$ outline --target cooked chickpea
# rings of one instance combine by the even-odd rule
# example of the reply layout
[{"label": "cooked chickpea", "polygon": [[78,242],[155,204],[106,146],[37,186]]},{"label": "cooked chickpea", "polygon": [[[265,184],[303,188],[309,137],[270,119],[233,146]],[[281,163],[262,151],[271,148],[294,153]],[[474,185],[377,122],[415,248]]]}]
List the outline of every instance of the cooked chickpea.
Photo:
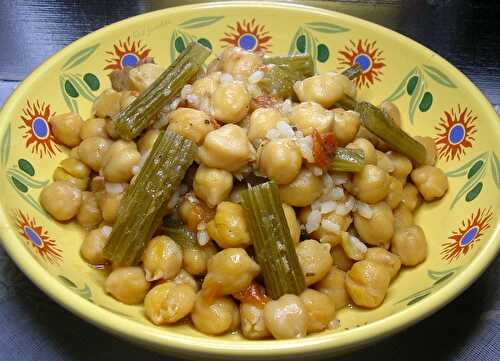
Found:
[{"label": "cooked chickpea", "polygon": [[122,94],[112,89],[106,89],[98,96],[94,102],[92,112],[95,116],[99,118],[103,118],[112,117],[120,111],[120,102]]},{"label": "cooked chickpea", "polygon": [[409,183],[407,183],[403,188],[403,192],[401,200],[401,204],[405,206],[412,212],[421,205],[422,201],[422,198],[418,190],[413,184]]},{"label": "cooked chickpea", "polygon": [[74,185],[68,182],[61,181],[57,181],[50,184],[43,189],[40,195],[40,202],[43,208],[55,219],[59,221],[68,221],[77,215],[82,201],[82,192]]},{"label": "cooked chickpea", "polygon": [[258,108],[251,114],[249,122],[248,133],[248,137],[250,141],[254,144],[259,140],[265,138],[269,130],[276,128],[277,124],[283,117],[279,111],[273,108]]},{"label": "cooked chickpea", "polygon": [[111,144],[111,142],[109,139],[98,137],[91,137],[86,139],[81,142],[78,148],[78,153],[80,160],[96,172],[100,171],[102,160],[104,156]]},{"label": "cooked chickpea", "polygon": [[74,147],[81,143],[80,130],[82,126],[83,121],[79,114],[75,113],[64,113],[66,114],[61,114],[51,117],[49,122],[54,136],[58,142],[65,145],[69,147]]},{"label": "cooked chickpea", "polygon": [[91,171],[89,167],[79,160],[74,158],[68,158],[62,161],[61,160],[60,166],[69,174],[74,177],[82,179],[86,178],[90,176]]},{"label": "cooked chickpea", "polygon": [[379,306],[382,302],[387,292],[391,278],[390,271],[384,265],[370,261],[364,260],[355,263],[350,271],[346,274],[346,288],[350,297],[356,305],[368,308],[374,308]]},{"label": "cooked chickpea", "polygon": [[187,272],[191,274],[196,276],[203,275],[207,272],[207,265],[208,259],[217,253],[217,248],[213,245],[214,244],[210,242],[202,247],[196,248],[187,248],[183,250],[183,265]]},{"label": "cooked chickpea", "polygon": [[373,204],[377,203],[386,198],[390,191],[390,179],[388,173],[375,165],[366,164],[361,171],[354,174],[352,183],[353,185],[353,190],[358,199],[366,203]]},{"label": "cooked chickpea", "polygon": [[436,162],[437,152],[436,145],[433,138],[432,138],[428,136],[416,136],[413,138],[423,145],[426,150],[426,158],[425,165],[434,166]]},{"label": "cooked chickpea", "polygon": [[358,132],[360,125],[360,120],[359,113],[350,110],[346,111],[339,108],[334,110],[333,132],[334,132],[337,143],[340,146],[344,146],[353,141],[355,137]]},{"label": "cooked chickpea", "polygon": [[238,292],[246,288],[260,272],[260,267],[253,259],[249,257],[245,250],[241,248],[227,248],[217,253],[208,260],[207,267],[207,274],[202,285],[202,289],[209,294],[218,296],[221,295],[227,295]]},{"label": "cooked chickpea", "polygon": [[244,248],[251,244],[251,240],[248,231],[244,211],[241,205],[230,202],[222,202],[217,205],[216,213],[214,219],[207,224],[207,229],[210,236],[217,244],[220,248],[235,248],[239,247]]},{"label": "cooked chickpea", "polygon": [[378,263],[385,266],[389,271],[392,280],[396,275],[397,275],[401,267],[401,261],[398,255],[394,254],[383,248],[379,247],[372,247],[368,249],[365,258],[365,260],[373,262]]},{"label": "cooked chickpea", "polygon": [[199,285],[195,278],[189,273],[186,270],[182,269],[181,270],[171,281],[177,284],[184,284],[190,286],[197,293],[199,289]]},{"label": "cooked chickpea", "polygon": [[349,302],[349,297],[347,293],[345,282],[346,278],[346,272],[341,270],[336,267],[332,267],[328,273],[323,279],[316,283],[313,287],[317,290],[326,295],[331,299],[335,306],[335,309],[338,310],[346,306]]},{"label": "cooked chickpea", "polygon": [[129,79],[131,84],[136,91],[142,92],[148,88],[160,75],[164,72],[165,68],[157,64],[151,63],[146,63],[138,66],[129,70]]},{"label": "cooked chickpea", "polygon": [[209,167],[224,169],[231,172],[236,171],[244,166],[254,158],[255,151],[252,146],[247,137],[245,130],[238,126],[233,124],[227,124],[211,132],[206,136],[203,144],[198,150],[198,155],[202,163]]},{"label": "cooked chickpea", "polygon": [[295,142],[290,139],[274,139],[264,145],[258,161],[259,167],[262,173],[269,178],[279,184],[285,185],[291,183],[299,173],[302,165],[302,155],[299,147]]},{"label": "cooked chickpea", "polygon": [[232,75],[237,79],[246,80],[262,63],[261,56],[252,52],[245,51],[240,49],[235,51],[234,49],[230,48],[223,53],[221,57],[221,67],[223,71]]},{"label": "cooked chickpea", "polygon": [[308,319],[306,308],[302,301],[297,295],[285,294],[275,301],[267,302],[264,308],[264,321],[267,328],[271,333],[275,339],[281,339],[300,338],[305,337],[307,333]]},{"label": "cooked chickpea", "polygon": [[393,209],[397,207],[400,203],[403,196],[403,186],[400,181],[395,178],[396,177],[389,176],[389,192],[387,195],[385,200],[388,205]]},{"label": "cooked chickpea", "polygon": [[215,129],[213,123],[205,112],[190,108],[178,108],[168,115],[169,123],[167,129],[190,139],[198,145],[202,144],[207,134]]},{"label": "cooked chickpea", "polygon": [[309,169],[302,169],[292,182],[286,185],[281,185],[279,188],[280,196],[282,201],[294,207],[304,207],[309,205],[315,201],[321,194],[322,190],[322,182],[321,177],[315,176]]},{"label": "cooked chickpea", "polygon": [[239,82],[221,83],[215,91],[212,97],[212,104],[214,111],[213,116],[214,114],[215,119],[224,123],[238,123],[248,114],[251,98],[243,83]]},{"label": "cooked chickpea", "polygon": [[331,321],[333,321],[335,317],[335,304],[328,296],[316,290],[311,289],[307,289],[301,293],[300,298],[303,304],[307,314],[307,332],[309,333],[322,331],[326,329]]},{"label": "cooked chickpea", "polygon": [[78,222],[83,228],[88,229],[92,229],[99,225],[102,220],[101,212],[96,198],[93,192],[82,192],[82,197],[81,204],[80,208],[76,217]]},{"label": "cooked chickpea", "polygon": [[197,197],[201,199],[210,207],[214,207],[224,200],[228,197],[233,187],[233,178],[231,173],[225,170],[214,168],[210,168],[201,164],[196,171],[193,183],[193,190]]},{"label": "cooked chickpea", "polygon": [[183,199],[179,207],[179,215],[188,228],[193,231],[196,231],[199,224],[202,223],[208,223],[214,216],[214,210],[210,208],[202,201],[192,196],[189,192]]},{"label": "cooked chickpea", "polygon": [[316,283],[328,274],[329,270],[331,269],[333,262],[330,252],[331,246],[327,243],[321,243],[312,239],[311,239],[300,242],[296,247],[296,251],[300,265],[305,277],[306,285],[310,285]]},{"label": "cooked chickpea", "polygon": [[394,232],[394,217],[391,209],[384,201],[371,206],[372,210],[372,217],[368,219],[361,216],[357,213],[354,214],[354,224],[356,230],[364,242],[371,245],[385,247],[390,241]]},{"label": "cooked chickpea", "polygon": [[122,92],[121,91],[120,105],[120,109],[122,110],[132,103],[138,96],[140,94],[135,90],[127,90]]},{"label": "cooked chickpea", "polygon": [[107,119],[106,122],[106,131],[108,135],[111,139],[115,139],[119,138],[119,134],[117,132],[113,123],[112,119]]},{"label": "cooked chickpea", "polygon": [[90,231],[86,236],[83,241],[80,248],[80,252],[84,260],[88,263],[95,265],[101,265],[106,264],[107,260],[104,255],[103,250],[106,244],[108,239],[104,235],[101,228],[99,228]]},{"label": "cooked chickpea", "polygon": [[84,191],[88,188],[89,178],[90,177],[84,177],[82,178],[76,177],[72,175],[63,168],[61,167],[57,167],[59,168],[56,168],[53,174],[53,180],[56,181],[65,181],[72,184],[79,189],[79,190]]},{"label": "cooked chickpea", "polygon": [[330,108],[346,94],[354,98],[356,94],[356,85],[343,74],[327,73],[320,74],[310,77],[302,81],[297,81],[294,85],[294,89],[297,96],[301,102],[309,101],[313,101],[320,104],[326,108]]},{"label": "cooked chickpea", "polygon": [[205,77],[197,80],[193,83],[192,88],[192,94],[201,97],[211,97],[217,88],[221,76],[221,72],[216,72],[209,74]]},{"label": "cooked chickpea", "polygon": [[137,143],[137,145],[138,149],[141,154],[142,155],[151,150],[152,149],[155,142],[160,133],[160,130],[156,129],[150,129],[144,133],[139,139]]},{"label": "cooked chickpea", "polygon": [[392,162],[394,169],[391,175],[399,179],[406,178],[411,172],[413,168],[410,160],[405,156],[399,153],[392,151],[386,152],[386,154]]},{"label": "cooked chickpea", "polygon": [[399,127],[401,126],[401,115],[399,110],[397,106],[393,103],[389,101],[384,101],[380,104],[379,108]]},{"label": "cooked chickpea", "polygon": [[348,271],[352,266],[354,262],[345,252],[342,246],[340,245],[336,245],[338,246],[333,247],[331,251],[331,253],[333,260],[333,265],[343,271]]},{"label": "cooked chickpea", "polygon": [[388,173],[392,173],[394,171],[394,167],[391,160],[388,155],[378,150],[376,150],[377,163],[376,164],[378,167],[382,169]]},{"label": "cooked chickpea", "polygon": [[[333,247],[340,243],[342,238],[341,237],[342,232],[346,231],[349,227],[352,222],[352,218],[348,215],[338,215],[335,211],[327,214],[322,214],[322,221],[325,220],[339,226],[339,232],[334,232],[328,229],[326,229],[322,224],[318,229],[311,233],[312,238],[319,240],[322,242],[327,242]],[[302,208],[300,216],[303,224],[307,224],[307,217],[310,212],[310,208]]]},{"label": "cooked chickpea", "polygon": [[109,194],[103,195],[105,196],[98,200],[99,206],[101,210],[102,214],[103,221],[108,224],[114,224],[117,217],[120,204],[123,197],[123,192],[118,194]]},{"label": "cooked chickpea", "polygon": [[429,202],[439,198],[443,197],[447,190],[449,186],[448,179],[444,173],[441,169],[433,166],[425,165],[420,167],[413,170],[411,174],[411,179],[418,189],[418,190],[425,200],[425,201]]},{"label": "cooked chickpea", "polygon": [[219,297],[212,300],[208,300],[203,297],[203,293],[198,293],[194,307],[191,313],[191,319],[196,329],[206,334],[213,335],[219,335],[234,330],[238,327],[240,322],[239,317],[239,312],[237,306],[231,297]]},{"label": "cooked chickpea", "polygon": [[113,270],[106,279],[104,287],[107,293],[109,293],[120,302],[127,304],[137,304],[142,303],[150,287],[150,283],[146,280],[144,272],[141,267],[121,267]]},{"label": "cooked chickpea", "polygon": [[177,243],[167,236],[155,236],[148,244],[144,252],[142,260],[147,281],[153,281],[161,279],[171,279],[177,275],[181,269],[182,265],[182,249]]},{"label": "cooked chickpea", "polygon": [[387,144],[381,139],[371,132],[366,128],[362,125],[361,125],[357,134],[356,135],[356,139],[359,138],[365,139],[369,141],[375,148],[382,151],[386,151],[389,150]]},{"label": "cooked chickpea", "polygon": [[141,159],[141,155],[135,148],[130,146],[121,148],[118,152],[113,150],[114,143],[105,158],[102,162],[102,174],[107,182],[128,183],[133,176],[133,167],[139,163]]},{"label": "cooked chickpea", "polygon": [[155,324],[158,325],[171,324],[176,322],[188,315],[194,307],[196,296],[195,290],[191,287],[185,284],[179,284],[169,281],[158,285],[151,289],[146,295],[144,301],[144,307],[146,316]]},{"label": "cooked chickpea", "polygon": [[263,339],[269,337],[271,335],[265,324],[264,317],[264,308],[256,306],[250,303],[241,303],[240,306],[241,332],[242,331],[244,337],[250,339]]},{"label": "cooked chickpea", "polygon": [[377,163],[377,157],[375,148],[373,144],[368,140],[364,138],[357,138],[352,142],[348,144],[347,144],[346,148],[351,149],[360,149],[363,151],[364,155],[364,160],[366,165],[376,165]]},{"label": "cooked chickpea", "polygon": [[79,133],[82,140],[91,137],[95,137],[108,138],[108,134],[106,128],[106,120],[101,118],[92,118],[85,121],[82,125]]},{"label": "cooked chickpea", "polygon": [[299,243],[301,230],[300,229],[300,225],[297,219],[297,217],[294,208],[287,204],[283,203],[282,206],[290,233],[292,240],[295,245]]},{"label": "cooked chickpea", "polygon": [[393,211],[394,219],[394,225],[395,229],[406,227],[410,226],[414,224],[413,218],[413,214],[412,213],[404,204],[400,203]]},{"label": "cooked chickpea", "polygon": [[412,225],[413,226],[398,228],[395,232],[392,241],[391,251],[400,257],[402,264],[406,266],[414,266],[424,261],[427,256],[427,244],[424,232],[420,226]]},{"label": "cooked chickpea", "polygon": [[296,126],[298,130],[302,131],[304,135],[311,135],[315,129],[320,133],[330,132],[332,130],[334,119],[334,113],[324,108],[320,104],[313,102],[305,102],[293,106],[293,107],[289,116],[289,120],[292,125]]}]

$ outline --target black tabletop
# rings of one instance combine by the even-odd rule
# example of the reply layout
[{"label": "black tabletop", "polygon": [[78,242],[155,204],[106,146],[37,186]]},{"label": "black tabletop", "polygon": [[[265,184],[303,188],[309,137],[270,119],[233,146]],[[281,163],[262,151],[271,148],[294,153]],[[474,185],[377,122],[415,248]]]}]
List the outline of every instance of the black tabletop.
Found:
[{"label": "black tabletop", "polygon": [[[393,29],[419,42],[440,54],[468,76],[482,91],[494,105],[500,105],[500,1],[422,0],[361,0],[357,1],[299,1],[306,4],[332,9],[360,17]],[[21,277],[0,247],[0,360],[174,360],[136,347],[103,332],[78,319],[53,303],[43,295],[33,301],[34,286]],[[75,40],[110,23],[138,14],[170,6],[193,3],[197,1],[139,0],[135,1],[77,0],[47,0],[43,1],[5,0],[0,2],[0,105],[16,85],[48,56]],[[499,257],[470,289],[444,309],[413,327],[384,341],[339,359],[343,361],[373,361],[474,360],[489,361],[500,360],[500,277],[497,271],[500,267]],[[9,290],[3,294],[2,287]]]}]

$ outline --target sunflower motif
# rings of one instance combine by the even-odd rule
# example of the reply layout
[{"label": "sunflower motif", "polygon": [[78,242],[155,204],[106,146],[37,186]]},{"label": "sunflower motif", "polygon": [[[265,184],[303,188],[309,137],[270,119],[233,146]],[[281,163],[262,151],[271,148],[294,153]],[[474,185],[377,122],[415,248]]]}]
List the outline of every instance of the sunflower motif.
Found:
[{"label": "sunflower motif", "polygon": [[239,47],[249,51],[256,51],[269,52],[271,47],[270,42],[272,38],[268,31],[265,30],[265,25],[256,24],[255,17],[250,21],[244,20],[241,22],[237,21],[235,26],[227,26],[232,31],[223,33],[226,37],[220,39],[221,42],[224,42],[230,45]]},{"label": "sunflower motif", "polygon": [[45,155],[51,157],[56,155],[56,151],[61,151],[53,134],[49,124],[50,117],[55,115],[55,113],[51,113],[50,105],[38,101],[31,103],[27,100],[27,105],[23,110],[23,115],[20,116],[23,123],[17,128],[26,130],[23,137],[26,141],[25,148],[31,148],[31,152],[39,154],[40,158]]},{"label": "sunflower motif", "polygon": [[465,221],[463,221],[460,227],[450,235],[447,242],[442,244],[443,249],[441,250],[442,259],[451,262],[458,259],[462,255],[466,255],[476,242],[480,241],[480,237],[482,236],[484,231],[490,227],[490,222],[493,217],[491,207],[488,209],[483,209],[479,208],[475,214],[474,213]]},{"label": "sunflower motif", "polygon": [[58,264],[62,259],[62,250],[56,246],[56,241],[50,238],[47,231],[44,230],[42,226],[37,225],[36,220],[24,214],[19,209],[14,211],[15,224],[19,234],[28,241],[32,248],[46,261],[53,264]]},{"label": "sunflower motif", "polygon": [[458,105],[458,110],[452,109],[449,111],[444,111],[444,117],[440,118],[440,123],[435,128],[438,132],[437,136],[435,140],[438,153],[440,159],[445,158],[447,162],[456,158],[459,160],[461,156],[465,154],[465,148],[472,148],[472,143],[475,139],[473,136],[477,131],[474,123],[477,119],[467,107],[462,110],[460,105]]},{"label": "sunflower motif", "polygon": [[120,40],[118,44],[113,45],[115,51],[107,51],[105,52],[111,56],[105,62],[110,63],[103,68],[106,70],[118,70],[122,69],[126,67],[133,67],[137,65],[142,60],[148,57],[151,50],[152,49],[148,49],[146,45],[141,43],[141,41],[132,41],[129,36],[125,41]]},{"label": "sunflower motif", "polygon": [[380,81],[379,76],[383,74],[381,70],[387,65],[384,62],[383,51],[376,47],[376,41],[372,41],[359,39],[357,42],[350,40],[350,45],[346,45],[344,50],[339,51],[340,57],[336,58],[339,62],[338,70],[343,70],[357,63],[361,68],[362,74],[354,80],[354,81],[359,89],[365,86],[368,88],[374,84],[375,80]]}]

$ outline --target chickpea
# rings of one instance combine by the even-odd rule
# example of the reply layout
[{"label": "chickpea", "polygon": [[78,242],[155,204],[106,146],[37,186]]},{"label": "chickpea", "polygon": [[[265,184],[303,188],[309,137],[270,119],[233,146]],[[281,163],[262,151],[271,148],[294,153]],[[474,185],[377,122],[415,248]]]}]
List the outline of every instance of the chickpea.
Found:
[{"label": "chickpea", "polygon": [[383,248],[379,247],[372,247],[368,249],[365,258],[365,260],[380,264],[384,266],[388,269],[391,279],[393,279],[398,273],[401,267],[401,261],[398,255],[390,252]]},{"label": "chickpea", "polygon": [[152,149],[155,142],[160,133],[160,130],[156,129],[150,129],[144,133],[139,139],[137,143],[137,145],[139,152],[143,155],[148,151]]},{"label": "chickpea", "polygon": [[98,200],[99,206],[101,210],[102,214],[103,221],[108,224],[114,224],[116,220],[121,201],[123,197],[123,192],[118,194],[106,194],[105,196]]},{"label": "chickpea", "polygon": [[209,167],[224,169],[231,172],[236,171],[244,166],[254,158],[255,152],[247,137],[245,130],[234,124],[227,124],[211,132],[206,136],[203,144],[198,150],[198,155],[202,163]]},{"label": "chickpea", "polygon": [[194,307],[191,313],[191,319],[196,329],[206,334],[213,335],[219,335],[236,329],[240,324],[238,307],[232,299],[231,297],[219,297],[212,300],[206,299],[200,291],[197,295]]},{"label": "chickpea", "polygon": [[80,144],[81,140],[80,135],[80,130],[82,126],[83,121],[79,114],[75,113],[65,113],[51,117],[49,123],[55,138],[60,143],[65,145],[69,147],[74,147]]},{"label": "chickpea", "polygon": [[228,197],[233,187],[233,179],[232,174],[225,170],[212,168],[202,165],[200,165],[196,172],[193,183],[193,189],[196,196],[204,201],[210,207],[214,207],[224,200]]},{"label": "chickpea", "polygon": [[413,170],[411,174],[411,179],[418,189],[418,190],[423,197],[425,201],[429,202],[439,198],[443,197],[447,191],[449,186],[448,179],[444,173],[441,169],[433,166],[425,165],[420,167]]},{"label": "chickpea", "polygon": [[317,282],[327,275],[333,264],[333,261],[329,251],[331,247],[329,244],[321,243],[315,240],[310,239],[300,242],[296,247],[296,251],[300,265],[304,274],[306,282],[308,286]]},{"label": "chickpea", "polygon": [[249,339],[262,339],[267,338],[272,335],[267,328],[265,324],[264,317],[264,309],[256,306],[250,303],[241,303],[240,308],[241,330],[244,336]]},{"label": "chickpea", "polygon": [[[312,238],[319,240],[322,242],[327,242],[333,247],[341,242],[341,236],[342,232],[347,230],[352,222],[352,218],[347,215],[338,215],[335,211],[327,214],[322,214],[322,221],[325,220],[330,222],[339,226],[339,232],[333,232],[329,230],[324,228],[322,224],[317,230],[316,230],[310,234]],[[307,222],[307,218],[311,210],[310,208],[302,208],[300,215],[301,223],[306,224]]]},{"label": "chickpea", "polygon": [[338,268],[343,271],[348,271],[352,266],[354,262],[351,258],[348,257],[343,248],[340,244],[336,246],[331,249],[331,253],[333,260],[333,264]]},{"label": "chickpea", "polygon": [[334,120],[334,114],[333,112],[323,108],[320,104],[313,102],[305,102],[293,106],[289,118],[291,124],[296,126],[298,130],[302,131],[304,135],[311,135],[315,129],[321,133],[331,132]]},{"label": "chickpea", "polygon": [[183,265],[187,272],[193,275],[197,276],[206,274],[207,270],[207,263],[210,258],[217,253],[217,249],[211,242],[199,248],[187,248],[183,250]]},{"label": "chickpea", "polygon": [[399,153],[392,151],[386,153],[386,154],[392,162],[394,169],[391,175],[399,179],[404,178],[410,174],[413,168],[410,160],[405,156]]},{"label": "chickpea", "polygon": [[81,205],[77,215],[77,220],[80,225],[84,228],[88,229],[92,229],[99,225],[102,220],[102,216],[98,204],[97,200],[93,192],[82,192],[82,196]]},{"label": "chickpea", "polygon": [[102,174],[108,182],[124,183],[128,183],[133,176],[133,167],[139,163],[141,159],[141,155],[135,148],[130,146],[122,147],[115,151],[114,146],[118,141],[110,147],[108,153],[102,163]]},{"label": "chickpea", "polygon": [[182,220],[190,230],[195,231],[200,223],[208,223],[214,216],[214,211],[207,206],[204,202],[192,196],[189,192],[183,199],[179,207],[179,214]]},{"label": "chickpea", "polygon": [[86,236],[83,241],[81,245],[80,250],[81,255],[86,262],[95,265],[101,265],[106,264],[107,260],[104,255],[103,250],[106,244],[108,239],[103,235],[102,229],[98,228],[90,231]]},{"label": "chickpea", "polygon": [[304,207],[309,205],[315,201],[321,194],[323,185],[320,177],[316,176],[308,169],[302,169],[292,182],[286,185],[281,185],[279,188],[280,196],[282,201],[294,207]]},{"label": "chickpea", "polygon": [[230,202],[222,202],[217,205],[216,213],[214,219],[208,223],[207,228],[209,235],[217,244],[220,248],[235,248],[239,247],[244,248],[251,244],[251,240],[248,231],[244,211],[241,205]]},{"label": "chickpea", "polygon": [[167,236],[155,236],[148,244],[144,252],[142,259],[147,281],[153,281],[163,279],[169,280],[176,276],[182,268],[182,249],[177,243]]},{"label": "chickpea", "polygon": [[100,94],[94,102],[92,112],[96,117],[101,118],[108,118],[113,116],[117,114],[120,110],[120,102],[122,94],[112,89],[106,89]]},{"label": "chickpea", "polygon": [[246,288],[260,272],[260,267],[253,259],[249,257],[245,250],[241,248],[227,248],[217,253],[208,260],[207,267],[207,274],[202,285],[202,289],[209,294],[218,296],[223,295],[227,295],[238,292]]},{"label": "chickpea", "polygon": [[437,152],[436,145],[433,138],[432,138],[428,136],[422,137],[424,136],[416,136],[413,138],[423,145],[426,150],[426,158],[425,165],[432,166],[436,165]]},{"label": "chickpea", "polygon": [[144,301],[144,307],[146,315],[154,324],[158,325],[171,324],[176,322],[188,315],[194,307],[196,298],[196,294],[192,287],[185,284],[179,284],[169,281],[158,285],[151,289],[146,295]]},{"label": "chickpea", "polygon": [[169,123],[167,130],[175,132],[191,140],[201,146],[207,134],[215,129],[213,123],[208,115],[202,111],[190,108],[178,108],[168,115]]},{"label": "chickpea", "polygon": [[345,282],[346,278],[346,272],[341,270],[336,267],[332,267],[329,272],[324,278],[314,285],[315,289],[326,295],[331,299],[335,306],[335,309],[338,310],[346,306],[349,302],[349,297],[347,293]]},{"label": "chickpea", "polygon": [[412,213],[404,204],[400,203],[393,211],[394,219],[394,225],[395,229],[406,227],[410,226],[414,224],[413,218],[413,214]]},{"label": "chickpea", "polygon": [[177,284],[184,284],[190,286],[197,293],[199,289],[199,285],[195,278],[189,273],[186,270],[182,269],[181,270],[175,277],[172,281],[173,282]]},{"label": "chickpea", "polygon": [[230,82],[228,83],[223,83],[218,86],[212,97],[212,105],[214,109],[214,115],[215,119],[224,123],[238,123],[246,116],[249,110],[251,98],[243,83],[239,82]]},{"label": "chickpea", "polygon": [[74,158],[68,158],[62,161],[61,160],[60,166],[69,174],[74,177],[82,179],[88,178],[90,175],[91,171],[89,167],[79,160]]},{"label": "chickpea", "polygon": [[120,108],[121,110],[125,109],[128,106],[136,99],[139,94],[136,90],[127,90],[122,92],[121,91]]},{"label": "chickpea", "polygon": [[302,165],[302,155],[299,147],[295,142],[290,139],[275,139],[265,144],[262,149],[258,162],[261,172],[269,178],[279,184],[285,185],[291,183],[299,173]]},{"label": "chickpea", "polygon": [[378,150],[376,150],[377,163],[376,164],[378,167],[382,169],[388,173],[392,173],[394,171],[394,167],[391,160],[388,155]]},{"label": "chickpea", "polygon": [[339,108],[334,110],[333,132],[334,132],[337,142],[339,146],[344,146],[353,141],[355,137],[358,132],[360,125],[360,120],[359,113],[350,110],[346,111]]},{"label": "chickpea", "polygon": [[300,298],[303,304],[307,314],[307,332],[309,333],[322,331],[326,329],[331,321],[333,321],[335,317],[335,304],[328,296],[316,290],[311,289],[307,289],[301,293]]},{"label": "chickpea", "polygon": [[252,52],[245,51],[240,49],[236,50],[233,47],[223,52],[221,59],[221,67],[224,72],[229,73],[237,79],[242,80],[246,80],[252,73],[256,71],[258,67],[262,65],[262,60],[260,56]]},{"label": "chickpea", "polygon": [[68,182],[61,181],[57,181],[50,184],[43,189],[40,195],[40,202],[43,208],[55,219],[59,221],[68,221],[77,215],[82,201],[82,192],[74,185]]},{"label": "chickpea", "polygon": [[81,140],[91,137],[95,137],[108,138],[108,134],[106,130],[106,120],[101,118],[92,118],[85,121],[82,125],[79,132]]},{"label": "chickpea", "polygon": [[412,212],[421,205],[422,201],[422,198],[419,193],[417,188],[412,184],[408,183],[403,188],[403,192],[401,200],[401,204],[405,206]]},{"label": "chickpea", "polygon": [[400,257],[402,264],[406,266],[415,266],[424,261],[427,256],[428,249],[425,235],[421,227],[416,225],[398,228],[395,232],[392,241],[391,251]]},{"label": "chickpea", "polygon": [[80,160],[78,153],[78,146],[73,147],[70,151],[69,156],[69,157],[75,159]]},{"label": "chickpea", "polygon": [[113,270],[106,279],[104,287],[107,293],[109,293],[120,302],[127,304],[137,304],[142,303],[150,287],[150,283],[146,280],[144,272],[141,267],[121,267]]},{"label": "chickpea", "polygon": [[387,195],[385,200],[388,205],[393,209],[397,207],[400,203],[403,196],[403,186],[400,181],[395,178],[396,177],[389,176],[389,192]]},{"label": "chickpea", "polygon": [[296,245],[299,243],[300,239],[301,230],[300,229],[300,225],[297,219],[296,214],[294,208],[290,206],[287,204],[283,203],[282,206],[287,222],[290,232],[293,243]]},{"label": "chickpea", "polygon": [[351,149],[360,149],[363,151],[364,155],[365,164],[368,165],[376,165],[377,163],[377,157],[375,148],[373,144],[368,140],[364,138],[357,138],[352,142],[348,144],[347,144],[346,148]]},{"label": "chickpea", "polygon": [[393,122],[398,126],[396,127],[401,127],[401,115],[399,110],[395,104],[389,101],[383,101],[380,105],[379,107],[389,118],[393,120]]},{"label": "chickpea", "polygon": [[197,80],[193,83],[192,88],[192,94],[201,97],[211,97],[217,88],[220,80],[221,74],[220,72],[216,72],[209,74],[205,77]]},{"label": "chickpea", "polygon": [[371,206],[372,210],[372,217],[368,219],[361,216],[357,213],[354,214],[354,224],[356,230],[364,242],[371,245],[385,247],[390,241],[394,232],[394,217],[391,209],[384,201]]},{"label": "chickpea", "polygon": [[366,128],[362,125],[361,125],[356,135],[356,139],[359,138],[365,139],[369,141],[376,148],[382,151],[386,151],[390,149],[389,148],[387,144],[381,139],[374,134],[372,133]]},{"label": "chickpea", "polygon": [[302,81],[297,81],[294,85],[294,89],[297,96],[301,102],[312,101],[319,103],[326,108],[330,108],[346,94],[354,98],[356,94],[356,87],[344,74],[324,73],[310,77]]},{"label": "chickpea", "polygon": [[142,92],[146,90],[165,70],[165,68],[157,64],[151,63],[145,63],[129,70],[129,79],[131,84],[136,91]]},{"label": "chickpea", "polygon": [[78,148],[78,154],[80,159],[88,166],[93,170],[97,172],[100,170],[103,157],[109,148],[111,144],[110,140],[105,138],[97,137],[91,137],[83,140],[80,144]]},{"label": "chickpea", "polygon": [[64,168],[60,167],[57,167],[53,174],[53,180],[56,181],[65,181],[72,184],[80,190],[83,191],[87,189],[89,181],[89,177],[84,177],[82,178],[76,177],[68,173]]},{"label": "chickpea", "polygon": [[387,292],[391,278],[390,271],[382,264],[364,260],[355,263],[352,268],[347,274],[346,279],[346,288],[349,295],[356,305],[368,308],[374,308],[379,306],[382,302]]},{"label": "chickpea", "polygon": [[375,165],[366,164],[360,172],[355,173],[352,180],[354,194],[363,202],[371,204],[377,203],[386,198],[390,191],[390,179],[388,173]]},{"label": "chickpea", "polygon": [[112,119],[107,119],[106,122],[106,131],[110,139],[115,139],[119,138],[119,136],[117,132],[113,123]]},{"label": "chickpea", "polygon": [[300,338],[305,337],[307,333],[308,319],[306,308],[302,301],[297,295],[285,294],[275,301],[267,302],[264,308],[264,323],[275,339],[281,339]]},{"label": "chickpea", "polygon": [[279,111],[273,108],[258,108],[251,114],[249,122],[248,133],[248,137],[251,142],[255,145],[257,141],[266,137],[268,130],[276,128],[277,124],[283,117]]}]

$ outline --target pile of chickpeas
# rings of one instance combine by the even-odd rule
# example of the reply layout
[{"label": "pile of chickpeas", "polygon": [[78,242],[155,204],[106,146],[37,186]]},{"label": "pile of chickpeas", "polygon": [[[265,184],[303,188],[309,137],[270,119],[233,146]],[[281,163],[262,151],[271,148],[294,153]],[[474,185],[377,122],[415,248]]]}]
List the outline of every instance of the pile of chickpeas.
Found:
[{"label": "pile of chickpeas", "polygon": [[[54,182],[42,190],[40,204],[59,222],[75,220],[87,231],[80,250],[84,260],[107,274],[103,287],[115,299],[126,304],[143,304],[146,317],[156,325],[168,325],[189,319],[197,330],[210,335],[218,335],[239,330],[248,339],[297,338],[338,326],[336,312],[347,305],[373,309],[382,303],[390,285],[402,266],[416,266],[427,258],[427,243],[423,229],[414,223],[413,215],[422,202],[434,201],[446,193],[449,181],[436,164],[436,149],[431,137],[415,137],[427,150],[426,164],[417,166],[407,157],[394,151],[360,124],[359,113],[331,107],[345,95],[356,97],[356,86],[342,74],[328,73],[313,76],[295,84],[296,100],[271,98],[260,90],[258,83],[265,69],[261,55],[229,47],[208,66],[208,70],[184,88],[174,107],[168,105],[135,142],[119,139],[110,119],[140,95],[166,68],[151,62],[128,70],[125,90],[106,89],[95,101],[90,120],[73,113],[56,115],[49,120],[56,140],[70,149],[68,158],[62,161],[53,173]],[[124,193],[146,159],[160,131],[165,129],[179,133],[198,144],[195,162],[184,179],[175,207],[186,226],[198,235],[199,246],[183,247],[166,235],[158,234],[147,245],[139,265],[115,268],[102,253],[118,213]],[[286,294],[275,301],[261,294],[261,303],[233,296],[257,284],[263,284],[238,191],[246,186],[245,178],[252,175],[268,178],[278,183],[283,208],[307,287],[300,295]],[[333,132],[338,146],[363,150],[366,164],[359,173],[329,173],[316,166],[304,144],[315,130],[321,133]],[[394,104],[386,101],[379,106],[400,127],[400,113]],[[282,136],[279,130],[284,126],[294,134]],[[334,194],[334,200],[320,201],[329,194]],[[312,227],[313,212],[320,217]]]}]

